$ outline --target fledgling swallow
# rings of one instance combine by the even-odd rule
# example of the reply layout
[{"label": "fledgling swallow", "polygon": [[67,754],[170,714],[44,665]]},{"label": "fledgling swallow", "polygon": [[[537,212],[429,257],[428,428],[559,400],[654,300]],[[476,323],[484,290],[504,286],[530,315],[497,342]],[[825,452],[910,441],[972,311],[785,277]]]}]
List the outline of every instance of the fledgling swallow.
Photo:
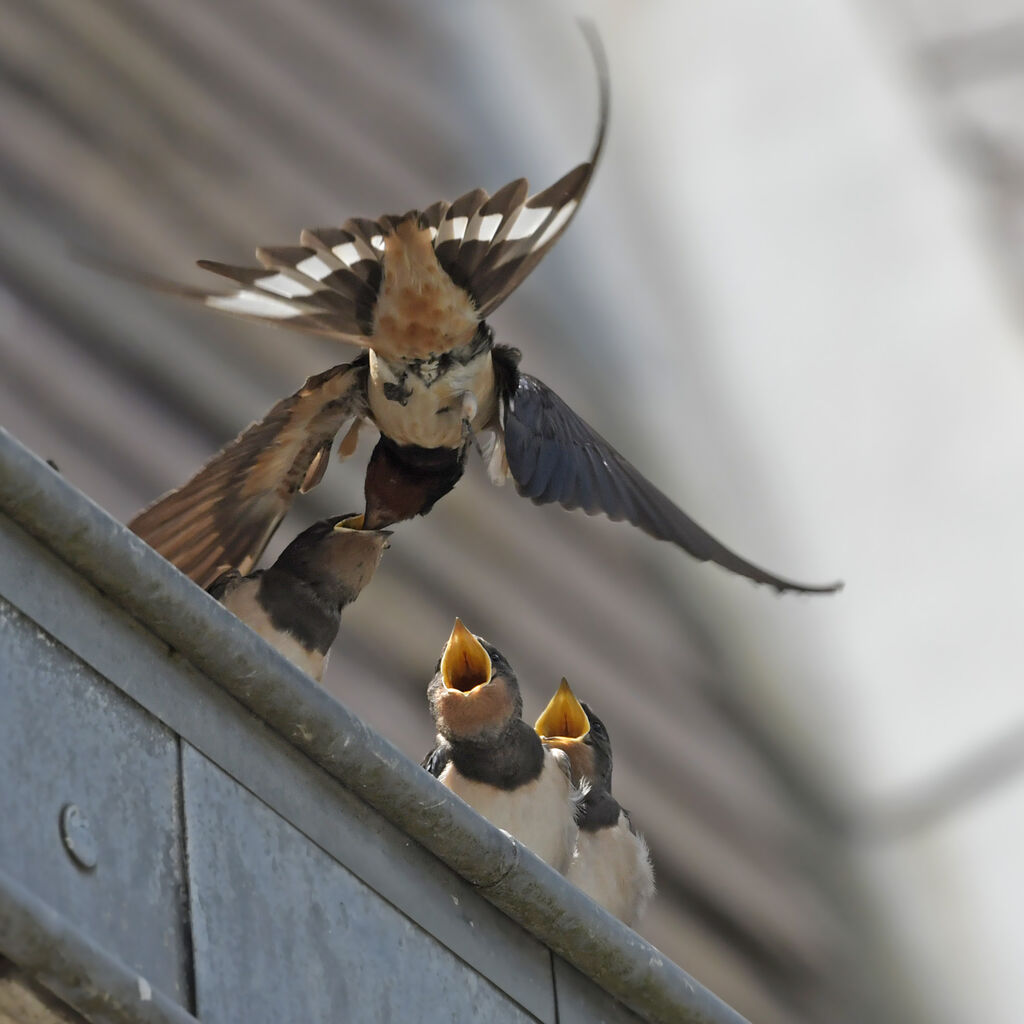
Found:
[{"label": "fledgling swallow", "polygon": [[496,826],[507,831],[557,871],[565,872],[573,852],[577,829],[574,818],[575,789],[570,780],[568,760],[560,751],[545,748],[534,730],[522,720],[522,700],[516,676],[505,657],[490,643],[470,633],[457,618],[428,688],[428,699],[437,730],[437,745],[422,763],[424,768]]},{"label": "fledgling swallow", "polygon": [[628,814],[611,794],[612,756],[610,740],[602,722],[587,705],[579,702],[565,678],[534,726],[546,748],[564,751],[570,762],[573,780],[583,793],[577,805],[578,838],[566,877],[608,911],[631,927],[638,922],[655,889],[653,870],[646,842],[633,827]]},{"label": "fledgling swallow", "polygon": [[236,568],[224,571],[208,586],[208,592],[286,657],[317,681],[321,682],[330,649],[338,633],[343,609],[354,601],[373,576],[389,541],[390,531],[362,529],[363,516],[350,514],[321,520],[295,537],[271,567],[243,576]]},{"label": "fledgling swallow", "polygon": [[203,261],[199,265],[236,283],[234,290],[218,294],[129,274],[224,313],[322,334],[364,347],[368,352],[313,377],[215,456],[195,477],[139,514],[128,526],[202,586],[220,563],[251,569],[298,491],[305,492],[322,479],[336,434],[351,423],[338,449],[341,458],[353,454],[361,424],[370,422],[380,433],[365,474],[365,518],[371,530],[425,514],[460,480],[474,438],[496,484],[511,477],[519,493],[539,504],[551,503],[627,521],[656,538],[674,543],[692,555],[779,590],[830,592],[841,585],[803,585],[769,573],[733,553],[692,520],[542,382],[519,370],[520,351],[495,343],[487,318],[508,298],[564,233],[583,199],[603,149],[609,109],[609,81],[605,56],[594,26],[582,25],[597,68],[600,100],[597,134],[589,158],[544,190],[529,197],[527,180],[518,178],[491,195],[481,189],[401,215],[350,219],[342,227],[303,230],[300,245],[257,248],[260,269]]}]

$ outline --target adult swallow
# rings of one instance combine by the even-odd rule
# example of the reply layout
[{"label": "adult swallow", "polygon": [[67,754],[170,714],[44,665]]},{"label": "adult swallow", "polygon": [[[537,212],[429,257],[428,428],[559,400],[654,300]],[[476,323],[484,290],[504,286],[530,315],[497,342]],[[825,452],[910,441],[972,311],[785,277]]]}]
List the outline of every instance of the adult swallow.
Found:
[{"label": "adult swallow", "polygon": [[470,633],[457,618],[428,689],[428,699],[437,730],[437,744],[422,766],[496,826],[507,831],[557,871],[565,872],[572,856],[577,830],[574,818],[575,789],[570,779],[568,760],[560,751],[545,748],[534,730],[522,720],[522,700],[516,676],[505,657],[490,643]]},{"label": "adult swallow", "polygon": [[564,751],[570,762],[573,780],[583,793],[577,805],[578,838],[566,877],[593,899],[629,926],[635,926],[654,892],[653,870],[647,846],[643,838],[633,827],[628,814],[611,795],[612,751],[608,734],[602,722],[587,705],[579,702],[563,677],[562,683],[534,726],[547,748]]},{"label": "adult swallow", "polygon": [[541,381],[519,370],[520,351],[495,343],[488,320],[566,231],[583,199],[603,149],[609,110],[607,62],[594,27],[583,26],[599,76],[598,130],[589,158],[544,190],[529,196],[527,180],[515,179],[492,195],[478,188],[455,200],[373,220],[354,218],[341,227],[303,230],[300,245],[257,248],[259,269],[202,261],[198,265],[236,283],[233,290],[217,294],[143,278],[149,283],[233,315],[326,335],[367,349],[360,357],[313,377],[220,452],[194,478],[138,515],[129,527],[201,585],[222,562],[246,571],[254,564],[294,498],[321,481],[336,434],[350,423],[338,450],[342,458],[354,452],[361,424],[368,422],[380,432],[365,475],[365,521],[374,530],[425,513],[459,481],[474,437],[497,484],[511,477],[520,493],[538,504],[551,503],[627,521],[655,537],[672,542],[694,556],[780,590],[829,592],[840,585],[802,585],[769,573],[735,554],[695,523]]},{"label": "adult swallow", "polygon": [[288,545],[271,567],[243,576],[236,568],[223,571],[208,588],[208,592],[285,656],[317,681],[321,681],[330,649],[338,633],[342,610],[354,601],[373,576],[388,543],[389,531],[362,529],[362,515],[347,515],[321,520],[302,532]]}]

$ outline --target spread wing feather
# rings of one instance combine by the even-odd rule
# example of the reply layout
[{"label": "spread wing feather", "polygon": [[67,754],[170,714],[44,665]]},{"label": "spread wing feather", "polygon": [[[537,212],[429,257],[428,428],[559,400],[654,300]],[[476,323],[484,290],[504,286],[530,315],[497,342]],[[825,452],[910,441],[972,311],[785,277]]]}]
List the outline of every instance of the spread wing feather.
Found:
[{"label": "spread wing feather", "polygon": [[589,514],[602,513],[613,520],[625,520],[655,537],[675,543],[700,561],[711,561],[756,582],[768,584],[781,591],[831,592],[842,585],[804,585],[773,575],[733,553],[692,520],[546,386],[531,375],[519,374],[517,381],[504,397],[502,423],[506,459],[518,491],[538,504],[558,503],[569,509],[582,508]]},{"label": "spread wing feather", "polygon": [[261,267],[245,267],[204,260],[197,265],[235,283],[235,289],[219,293],[178,284],[132,270],[108,269],[157,289],[197,301],[210,308],[247,319],[274,323],[367,346],[374,332],[374,314],[382,276],[384,241],[402,220],[413,219],[432,232],[433,249],[441,267],[473,299],[479,319],[485,318],[517,288],[567,229],[589,185],[603,147],[609,112],[609,83],[606,59],[598,35],[590,23],[581,23],[598,72],[600,103],[598,127],[590,157],[545,190],[529,197],[526,179],[515,179],[492,195],[478,188],[449,203],[440,201],[423,210],[371,220],[353,217],[338,228],[305,229],[300,235],[300,246],[268,246],[255,250]]},{"label": "spread wing feather", "polygon": [[301,486],[311,487],[323,473],[325,451],[343,424],[365,412],[367,364],[365,356],[351,363],[343,364],[308,379],[299,391],[277,403],[263,419],[252,425],[214,457],[189,482],[167,494],[128,523],[131,529],[200,586],[208,586],[227,565],[245,574],[253,568]]}]

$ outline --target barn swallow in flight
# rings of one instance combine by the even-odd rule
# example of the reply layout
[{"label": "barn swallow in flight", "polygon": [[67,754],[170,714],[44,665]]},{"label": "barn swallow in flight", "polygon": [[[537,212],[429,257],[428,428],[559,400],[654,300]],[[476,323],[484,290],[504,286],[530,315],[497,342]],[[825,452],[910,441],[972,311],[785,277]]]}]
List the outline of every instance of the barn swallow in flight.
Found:
[{"label": "barn swallow in flight", "polygon": [[380,433],[365,475],[365,522],[373,530],[425,513],[459,481],[474,438],[496,484],[512,478],[519,492],[537,504],[552,503],[629,522],[658,539],[670,541],[694,556],[780,590],[831,592],[840,585],[810,586],[779,578],[736,555],[696,524],[542,382],[519,370],[520,351],[495,343],[487,319],[522,282],[567,229],[586,192],[604,145],[609,106],[608,66],[595,28],[583,26],[597,68],[600,96],[598,130],[589,158],[549,187],[529,197],[526,179],[516,179],[491,195],[481,189],[401,215],[351,219],[341,227],[302,231],[299,246],[257,248],[261,269],[201,261],[199,265],[236,283],[234,290],[217,294],[143,278],[146,282],[233,315],[327,335],[369,350],[354,360],[316,375],[228,445],[186,484],[164,496],[129,523],[131,529],[202,586],[223,562],[248,572],[284,516],[297,491],[305,492],[322,479],[336,434],[351,423],[338,449],[342,458],[355,451],[360,425],[369,421]]},{"label": "barn swallow in flight", "polygon": [[437,744],[422,766],[496,826],[507,831],[557,871],[566,872],[576,840],[575,800],[578,795],[571,781],[568,759],[561,751],[545,748],[536,732],[522,720],[522,700],[516,676],[505,657],[488,642],[470,633],[458,618],[428,688],[428,699],[437,729]]},{"label": "barn swallow in flight", "polygon": [[612,756],[610,740],[602,722],[587,705],[579,702],[564,677],[559,688],[534,726],[546,748],[564,751],[569,759],[573,780],[582,792],[577,808],[578,837],[566,877],[598,903],[629,926],[635,926],[654,892],[654,876],[647,845],[633,827],[628,814],[611,794]]},{"label": "barn swallow in flight", "polygon": [[321,520],[302,532],[288,545],[270,568],[242,576],[236,568],[223,571],[208,588],[208,592],[286,657],[320,683],[331,647],[338,633],[342,610],[354,601],[373,576],[388,542],[390,531],[362,529],[362,515],[347,515]]}]

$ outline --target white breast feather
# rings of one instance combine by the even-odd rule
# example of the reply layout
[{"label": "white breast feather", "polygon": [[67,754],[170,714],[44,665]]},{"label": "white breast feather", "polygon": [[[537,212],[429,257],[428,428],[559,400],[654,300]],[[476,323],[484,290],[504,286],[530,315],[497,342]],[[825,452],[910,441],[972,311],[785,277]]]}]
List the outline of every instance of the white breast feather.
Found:
[{"label": "white breast feather", "polygon": [[565,873],[571,858],[577,831],[573,816],[572,798],[574,791],[557,759],[551,756],[551,751],[545,750],[545,761],[540,777],[510,792],[465,778],[449,763],[440,776],[440,781],[469,804],[491,823],[508,832],[557,871]]},{"label": "white breast feather", "polygon": [[319,683],[322,679],[327,658],[317,652],[309,652],[289,633],[276,630],[272,624],[267,613],[255,599],[259,584],[257,580],[245,580],[227,592],[222,601],[225,607],[266,640],[285,657]]},{"label": "white breast feather", "polygon": [[580,831],[571,863],[566,874],[567,878],[598,903],[629,926],[635,926],[655,890],[653,871],[647,846],[643,838],[631,832],[624,812],[620,812],[618,825],[593,832]]}]

